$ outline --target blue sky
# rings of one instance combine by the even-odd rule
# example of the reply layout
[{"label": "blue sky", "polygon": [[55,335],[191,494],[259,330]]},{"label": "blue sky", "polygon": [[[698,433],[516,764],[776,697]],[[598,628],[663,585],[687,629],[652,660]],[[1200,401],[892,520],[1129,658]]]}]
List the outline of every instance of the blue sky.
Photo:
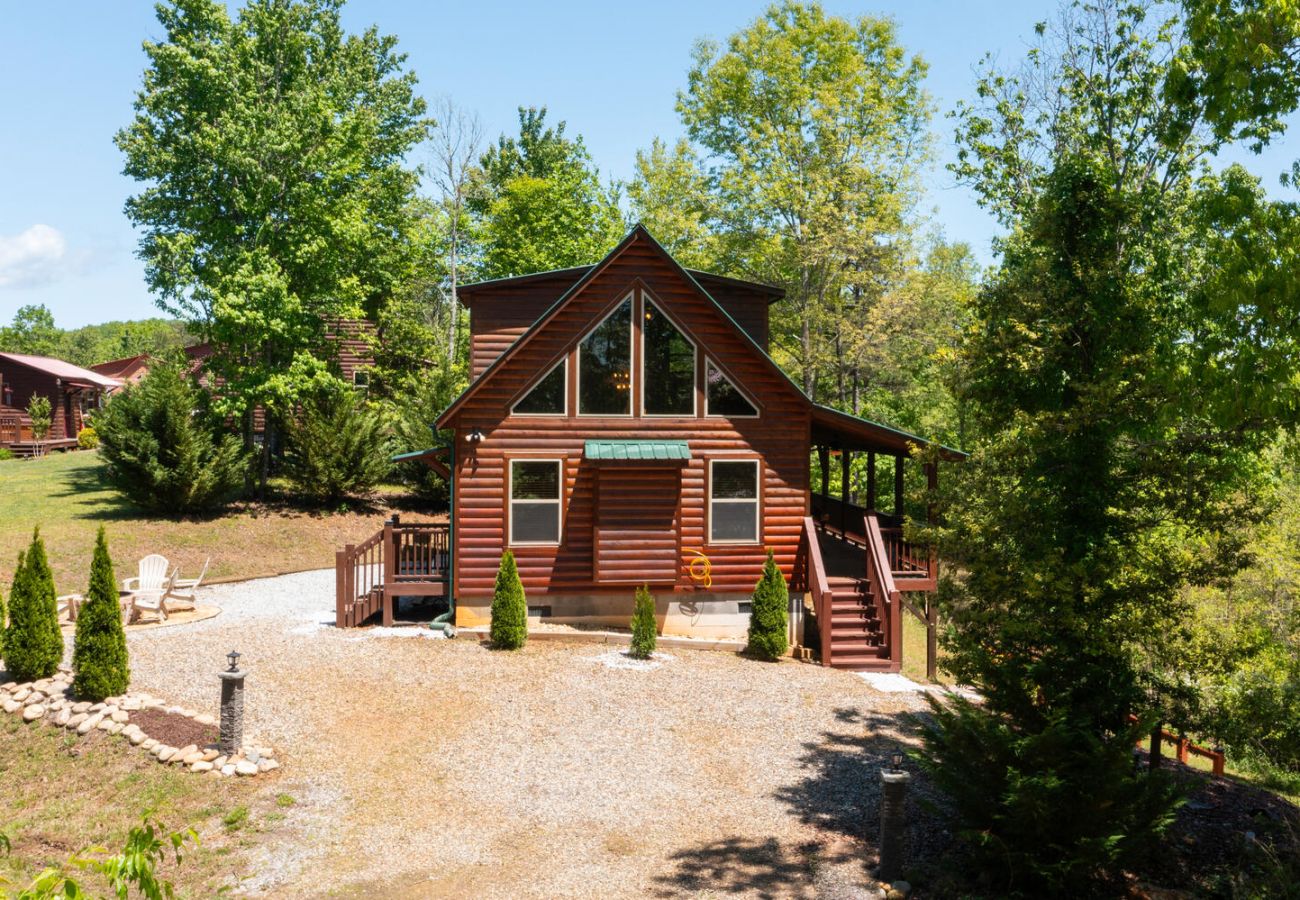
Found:
[{"label": "blue sky", "polygon": [[[144,65],[141,41],[161,36],[151,3],[142,0],[6,3],[0,17],[0,143],[0,322],[8,322],[21,304],[46,303],[62,327],[158,314],[134,255],[136,236],[121,210],[135,183],[125,177],[111,136],[131,118],[131,105]],[[518,105],[547,105],[552,119],[566,120],[570,133],[581,133],[605,176],[629,178],[636,152],[658,135],[670,140],[682,132],[673,104],[684,83],[692,45],[700,37],[724,38],[760,14],[766,2],[665,0],[651,5],[599,2],[431,3],[418,0],[354,0],[343,11],[347,26],[356,31],[372,23],[398,37],[426,97],[445,94],[479,114],[490,137],[515,128]],[[1020,59],[1037,21],[1050,15],[1056,3],[1019,0],[890,0],[872,3],[826,2],[827,11],[842,15],[887,15],[897,20],[903,45],[929,62],[928,88],[940,110],[935,122],[940,159],[928,176],[926,206],[949,239],[968,241],[987,262],[994,224],[941,166],[951,155],[951,124],[942,115],[971,93],[977,61],[989,51],[1008,64]],[[1273,184],[1294,155],[1283,144],[1246,163]]]}]

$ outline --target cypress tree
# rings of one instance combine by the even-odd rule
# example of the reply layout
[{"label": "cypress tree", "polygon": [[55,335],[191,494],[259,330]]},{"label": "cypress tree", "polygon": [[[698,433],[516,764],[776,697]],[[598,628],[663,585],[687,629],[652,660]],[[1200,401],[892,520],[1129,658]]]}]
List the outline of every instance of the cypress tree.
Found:
[{"label": "cypress tree", "polygon": [[649,659],[655,650],[657,635],[657,625],[655,614],[654,597],[649,593],[648,586],[644,585],[637,588],[635,596],[630,655],[638,659]]},{"label": "cypress tree", "polygon": [[762,575],[751,597],[751,613],[748,634],[747,652],[762,659],[775,660],[784,655],[788,649],[788,616],[789,591],[784,578],[774,560],[773,552],[769,549]]},{"label": "cypress tree", "polygon": [[513,554],[510,550],[506,550],[502,557],[497,575],[491,609],[490,639],[494,647],[501,649],[518,649],[525,644],[527,637],[527,609],[525,595]]},{"label": "cypress tree", "polygon": [[56,672],[63,655],[63,641],[58,622],[56,600],[52,574],[38,527],[34,533],[32,543],[23,558],[10,597],[10,619],[5,638],[5,663],[9,674],[18,681],[30,681],[48,677]]},{"label": "cypress tree", "polygon": [[85,602],[77,619],[73,654],[74,690],[80,698],[95,702],[124,693],[129,685],[129,659],[114,575],[103,526],[98,531]]}]

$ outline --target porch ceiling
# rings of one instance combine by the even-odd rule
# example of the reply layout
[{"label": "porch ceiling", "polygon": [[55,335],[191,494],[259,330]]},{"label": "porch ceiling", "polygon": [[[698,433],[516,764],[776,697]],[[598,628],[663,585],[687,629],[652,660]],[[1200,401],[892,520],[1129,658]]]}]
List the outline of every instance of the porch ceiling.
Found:
[{"label": "porch ceiling", "polygon": [[[933,442],[916,435],[824,406],[814,405],[812,411],[811,441],[814,446],[825,446],[837,449],[855,451],[873,451],[890,455],[906,455],[913,444],[928,448]],[[941,458],[953,461],[965,460],[967,453],[938,444]]]}]

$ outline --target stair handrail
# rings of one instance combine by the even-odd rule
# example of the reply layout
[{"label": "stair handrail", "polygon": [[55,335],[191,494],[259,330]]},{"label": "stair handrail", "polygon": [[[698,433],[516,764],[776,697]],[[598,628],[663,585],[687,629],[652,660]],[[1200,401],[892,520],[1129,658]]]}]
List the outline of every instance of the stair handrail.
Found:
[{"label": "stair handrail", "polygon": [[807,559],[805,589],[811,594],[818,628],[820,648],[823,665],[831,665],[831,631],[832,623],[831,604],[833,597],[826,574],[824,562],[821,553],[814,519],[810,516],[804,516],[800,543]]},{"label": "stair handrail", "polygon": [[882,621],[889,638],[889,651],[891,662],[901,665],[902,653],[902,632],[901,595],[894,580],[880,524],[876,512],[867,512],[865,516],[865,532],[867,537],[866,560],[866,576],[877,601],[881,605]]}]

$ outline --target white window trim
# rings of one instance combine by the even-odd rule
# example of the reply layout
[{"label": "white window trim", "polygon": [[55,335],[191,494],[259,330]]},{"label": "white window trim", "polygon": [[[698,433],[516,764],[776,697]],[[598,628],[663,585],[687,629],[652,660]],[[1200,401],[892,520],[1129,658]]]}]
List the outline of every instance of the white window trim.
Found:
[{"label": "white window trim", "polygon": [[706,417],[715,415],[709,408],[709,385],[708,372],[710,367],[714,368],[739,393],[746,399],[755,410],[755,414],[746,414],[728,415],[720,413],[716,414],[718,417],[732,419],[753,419],[760,418],[761,414],[760,406],[749,393],[738,384],[726,371],[711,358],[706,355],[703,377],[703,391]]},{"label": "white window trim", "polygon": [[[696,418],[698,413],[698,404],[697,400],[698,388],[696,382],[698,370],[699,354],[698,346],[689,336],[679,323],[666,313],[661,305],[655,301],[649,293],[643,290],[641,294],[640,326],[641,340],[641,367],[640,390],[638,398],[642,417],[663,419],[686,418]],[[673,413],[650,413],[646,411],[644,392],[645,383],[646,349],[645,312],[648,305],[654,307],[690,345],[692,350],[691,378],[691,407],[689,412]]]},{"label": "white window trim", "polygon": [[[633,362],[636,326],[637,305],[635,301],[635,291],[631,291],[621,299],[597,322],[580,337],[574,346],[575,354],[575,394],[576,412],[579,417],[596,418],[633,418],[635,411],[633,399],[636,386],[632,382],[639,382]],[[586,413],[582,411],[581,395],[582,343],[620,309],[625,302],[629,302],[631,306],[629,321],[628,348],[629,352],[629,370],[628,411],[624,413]]]},{"label": "white window trim", "polygon": [[[555,547],[560,545],[563,534],[563,506],[565,483],[565,460],[561,458],[528,458],[516,457],[507,460],[507,489],[506,496],[508,520],[507,547],[527,547],[532,546]],[[554,500],[517,500],[513,498],[513,468],[516,463],[550,463],[558,466],[558,497]],[[556,504],[557,537],[556,541],[514,541],[513,531],[515,522],[514,510],[515,504],[536,506]]]},{"label": "white window trim", "polygon": [[[568,352],[561,359],[548,369],[544,375],[532,383],[512,405],[510,413],[521,417],[540,418],[558,418],[567,417],[569,413],[568,404],[569,395],[568,386]],[[563,412],[557,413],[518,412],[516,408],[525,399],[544,381],[552,375],[556,369],[564,366]]]},{"label": "white window trim", "polygon": [[[763,490],[761,460],[753,458],[726,458],[709,459],[707,510],[706,535],[708,545],[740,545],[753,546],[762,544],[761,511]],[[728,498],[714,498],[714,465],[719,462],[728,463],[749,463],[755,467],[755,487],[756,497],[752,499]],[[713,509],[715,503],[739,505],[752,503],[754,507],[754,539],[714,539],[712,528],[713,520]]]}]

